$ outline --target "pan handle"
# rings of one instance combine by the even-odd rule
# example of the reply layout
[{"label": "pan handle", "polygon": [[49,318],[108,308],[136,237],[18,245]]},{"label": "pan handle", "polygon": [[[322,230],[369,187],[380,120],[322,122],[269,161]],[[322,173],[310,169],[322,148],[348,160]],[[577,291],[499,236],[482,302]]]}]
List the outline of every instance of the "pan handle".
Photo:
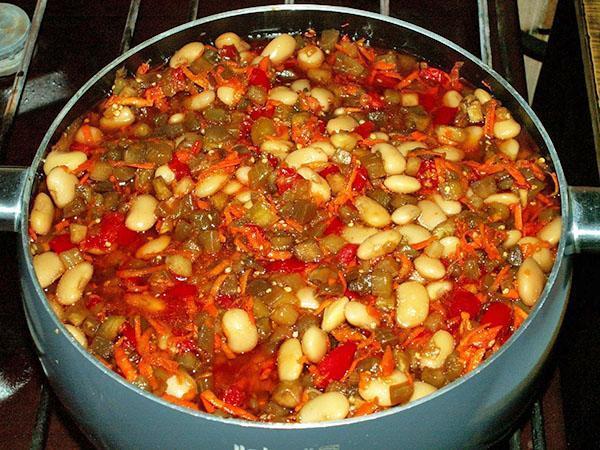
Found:
[{"label": "pan handle", "polygon": [[17,231],[21,217],[21,209],[25,183],[28,173],[28,168],[20,167],[2,166],[0,169],[0,231]]},{"label": "pan handle", "polygon": [[600,188],[596,187],[575,187],[569,186],[569,201],[572,214],[572,218],[569,228],[571,239],[571,253],[594,252],[600,252]]}]

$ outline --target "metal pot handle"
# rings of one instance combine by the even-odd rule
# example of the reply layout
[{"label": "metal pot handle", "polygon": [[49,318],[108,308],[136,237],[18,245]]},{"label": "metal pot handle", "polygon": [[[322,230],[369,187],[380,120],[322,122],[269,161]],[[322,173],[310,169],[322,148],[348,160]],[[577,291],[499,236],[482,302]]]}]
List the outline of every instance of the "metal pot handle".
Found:
[{"label": "metal pot handle", "polygon": [[596,252],[600,251],[600,188],[596,187],[577,187],[569,186],[569,203],[572,213],[572,218],[569,228],[571,240],[568,250],[572,253],[592,252]]},{"label": "metal pot handle", "polygon": [[0,231],[17,231],[21,217],[21,211],[25,182],[27,178],[28,168],[18,167],[2,166],[0,169]]}]

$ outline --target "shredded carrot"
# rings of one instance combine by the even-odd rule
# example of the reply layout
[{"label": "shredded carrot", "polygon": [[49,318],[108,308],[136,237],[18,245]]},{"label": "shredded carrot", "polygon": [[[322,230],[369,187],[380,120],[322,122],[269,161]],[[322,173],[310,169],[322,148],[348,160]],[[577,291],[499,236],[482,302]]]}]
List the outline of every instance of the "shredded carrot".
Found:
[{"label": "shredded carrot", "polygon": [[378,407],[376,403],[367,401],[362,403],[359,408],[358,407],[352,416],[353,417],[358,417],[370,414],[376,411]]},{"label": "shredded carrot", "polygon": [[388,376],[394,371],[395,367],[395,362],[391,346],[387,345],[381,360],[381,367],[383,376]]},{"label": "shredded carrot", "polygon": [[211,278],[216,276],[222,273],[231,263],[232,262],[227,259],[225,260],[224,260],[219,263],[208,272],[208,276]]},{"label": "shredded carrot", "polygon": [[497,291],[501,284],[504,280],[510,269],[510,265],[505,265],[498,273],[494,281],[488,290],[493,293]]},{"label": "shredded carrot", "polygon": [[200,396],[206,408],[207,403],[219,409],[224,411],[229,414],[248,420],[252,421],[256,421],[257,417],[242,408],[229,404],[221,400],[210,390],[206,390],[200,394]]},{"label": "shredded carrot", "polygon": [[513,211],[515,227],[518,230],[523,230],[523,225],[522,208],[520,203],[514,204]]},{"label": "shredded carrot", "polygon": [[119,345],[115,345],[113,353],[114,358],[117,365],[126,379],[130,382],[134,381],[137,377],[137,371],[134,366],[128,358],[123,348]]},{"label": "shredded carrot", "polygon": [[143,163],[135,163],[123,161],[111,161],[110,164],[114,167],[128,167],[140,169],[154,169],[156,166],[156,164],[151,162]]},{"label": "shredded carrot", "polygon": [[63,219],[62,221],[54,225],[55,230],[58,232],[59,232],[70,226],[71,222],[71,221],[67,219]]},{"label": "shredded carrot", "polygon": [[427,239],[423,241],[413,244],[411,244],[411,247],[416,250],[420,250],[425,248],[431,243],[436,240],[435,236],[432,236]]},{"label": "shredded carrot", "polygon": [[163,394],[162,397],[165,400],[176,405],[188,408],[195,410],[199,410],[199,408],[197,404],[193,402],[175,397],[168,394]]},{"label": "shredded carrot", "polygon": [[487,102],[490,106],[487,111],[485,119],[484,128],[484,134],[489,137],[493,136],[493,132],[496,119],[496,112],[497,102],[493,99]]},{"label": "shredded carrot", "polygon": [[227,277],[227,274],[222,274],[217,277],[210,290],[210,296],[214,298],[215,297],[216,297],[221,286]]},{"label": "shredded carrot", "polygon": [[420,71],[416,70],[409,74],[395,86],[398,91],[407,87],[415,80],[419,78],[419,72]]}]

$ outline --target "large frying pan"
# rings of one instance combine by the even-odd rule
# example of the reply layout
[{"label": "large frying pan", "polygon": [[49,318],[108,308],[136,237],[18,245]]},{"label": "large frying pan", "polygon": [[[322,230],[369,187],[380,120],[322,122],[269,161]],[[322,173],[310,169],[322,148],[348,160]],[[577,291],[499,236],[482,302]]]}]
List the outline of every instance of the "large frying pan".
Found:
[{"label": "large frying pan", "polygon": [[[600,193],[596,188],[568,188],[556,151],[541,123],[522,97],[500,76],[472,55],[440,36],[400,20],[352,9],[309,5],[282,5],[247,9],[211,16],[174,28],[137,46],[108,65],[82,87],[62,110],[44,137],[31,168],[0,168],[0,229],[18,232],[18,250],[26,316],[43,367],[55,391],[88,436],[99,447],[123,449],[127,448],[296,449],[332,449],[453,448],[480,447],[490,444],[508,432],[526,404],[534,381],[557,335],[568,298],[573,253],[599,247]],[[41,174],[41,165],[47,148],[74,119],[90,108],[110,90],[116,69],[124,66],[133,71],[144,60],[160,61],[189,41],[213,39],[225,31],[265,37],[282,32],[295,32],[307,29],[339,28],[343,23],[345,32],[369,38],[374,46],[393,47],[420,55],[439,67],[449,70],[455,61],[465,61],[461,74],[476,85],[489,86],[525,127],[544,153],[551,157],[559,181],[564,225],[555,263],[542,296],[526,321],[497,353],[474,371],[421,400],[369,416],[329,423],[292,425],[268,423],[252,423],[234,419],[225,419],[175,406],[134,387],[106,368],[76,343],[51,310],[33,272],[27,229],[31,195]]]}]

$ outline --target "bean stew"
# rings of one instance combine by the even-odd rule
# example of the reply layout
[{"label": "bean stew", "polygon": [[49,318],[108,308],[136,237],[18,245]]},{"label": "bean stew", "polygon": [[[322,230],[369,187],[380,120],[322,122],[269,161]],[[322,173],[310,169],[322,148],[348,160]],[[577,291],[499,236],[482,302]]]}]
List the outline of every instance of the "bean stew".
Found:
[{"label": "bean stew", "polygon": [[557,181],[550,165],[506,107],[487,90],[461,79],[459,61],[447,72],[399,51],[371,47],[368,42],[332,29],[277,36],[269,42],[246,40],[230,31],[211,42],[190,42],[167,60],[144,63],[134,73],[118,70],[110,96],[72,124],[47,154],[30,217],[30,244],[36,276],[53,310],[78,343],[130,383],[175,404],[221,416],[272,422],[318,422],[366,415],[422,398],[478,367],[512,335],[538,300],[554,262],[562,226]]}]

